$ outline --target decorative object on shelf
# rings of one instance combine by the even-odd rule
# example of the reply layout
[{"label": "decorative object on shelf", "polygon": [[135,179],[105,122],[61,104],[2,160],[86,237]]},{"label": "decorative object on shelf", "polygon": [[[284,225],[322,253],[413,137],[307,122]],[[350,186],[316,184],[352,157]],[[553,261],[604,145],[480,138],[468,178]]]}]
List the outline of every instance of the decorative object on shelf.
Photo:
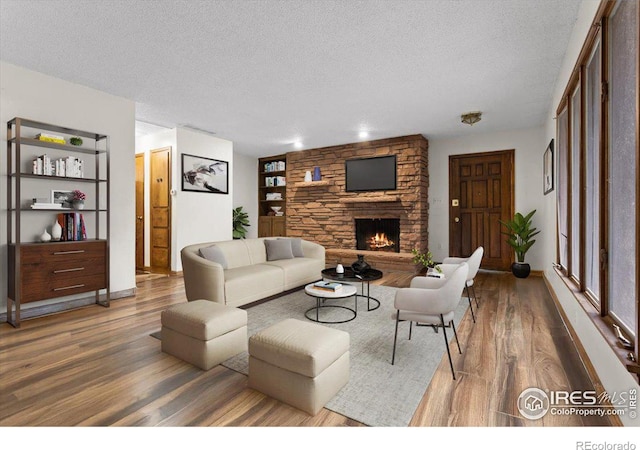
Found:
[{"label": "decorative object on shelf", "polygon": [[71,208],[73,200],[73,191],[55,190],[51,190],[51,203],[59,204],[64,208]]},{"label": "decorative object on shelf", "polygon": [[40,241],[43,242],[50,242],[52,238],[50,234],[46,231],[46,228],[40,237]]},{"label": "decorative object on shelf", "polygon": [[49,142],[63,145],[67,143],[66,142],[63,136],[49,133],[37,133],[34,139],[45,142]]},{"label": "decorative object on shelf", "polygon": [[62,228],[57,219],[51,229],[51,239],[54,241],[60,241],[62,234]]},{"label": "decorative object on shelf", "polygon": [[461,115],[461,122],[472,126],[474,124],[480,121],[481,119],[481,112],[470,112]]},{"label": "decorative object on shelf", "polygon": [[228,194],[228,162],[194,155],[182,154],[182,191],[186,191],[223,194]]},{"label": "decorative object on shelf", "polygon": [[280,206],[271,206],[271,208],[275,214],[275,216],[283,216],[284,214],[284,212],[281,212],[282,207]]},{"label": "decorative object on shelf", "polygon": [[83,144],[83,140],[79,137],[71,137],[69,141],[70,144],[76,146],[80,146]]},{"label": "decorative object on shelf", "polygon": [[535,227],[531,227],[532,221],[532,216],[536,213],[536,209],[524,216],[520,212],[516,213],[513,219],[506,222],[499,220],[499,222],[509,230],[500,232],[508,236],[507,243],[514,248],[517,257],[517,261],[512,264],[511,269],[515,277],[522,278],[527,278],[530,273],[530,268],[529,264],[524,262],[526,253],[536,241],[531,239],[540,232]]},{"label": "decorative object on shelf", "polygon": [[356,274],[362,274],[364,273],[372,267],[365,261],[364,260],[364,255],[360,254],[356,256],[358,259],[351,266],[351,267]]},{"label": "decorative object on shelf", "polygon": [[336,273],[339,274],[344,274],[344,268],[342,264],[338,263],[336,267]]},{"label": "decorative object on shelf", "polygon": [[552,138],[544,154],[543,161],[543,194],[545,195],[553,191],[554,187],[554,141]]},{"label": "decorative object on shelf", "polygon": [[243,211],[243,206],[238,207],[233,209],[233,239],[245,239],[247,231],[246,227],[250,226],[249,217],[247,212]]},{"label": "decorative object on shelf", "polygon": [[73,192],[72,190],[72,204],[74,209],[84,209],[84,202],[86,198],[86,195],[82,192],[78,190],[74,190]]},{"label": "decorative object on shelf", "polygon": [[320,166],[315,166],[313,172],[312,181],[320,181],[322,177],[321,176]]},{"label": "decorative object on shelf", "polygon": [[311,171],[306,171],[304,179],[305,182],[311,182],[312,180],[312,176]]}]

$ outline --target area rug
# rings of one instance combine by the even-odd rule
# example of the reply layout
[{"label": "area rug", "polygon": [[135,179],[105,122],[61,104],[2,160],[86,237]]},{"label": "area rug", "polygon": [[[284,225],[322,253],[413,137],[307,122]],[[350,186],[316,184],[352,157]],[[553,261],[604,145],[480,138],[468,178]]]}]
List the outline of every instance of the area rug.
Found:
[{"label": "area rug", "polygon": [[[409,323],[400,323],[396,353],[395,365],[391,365],[395,321],[391,318],[396,288],[371,285],[371,296],[380,300],[381,307],[373,311],[367,311],[366,299],[359,298],[357,316],[352,322],[325,325],[346,331],[350,334],[350,378],[348,383],[325,407],[330,410],[370,426],[407,426],[420,402],[445,352],[442,330],[437,333],[430,327],[413,327],[412,338],[408,341]],[[305,320],[305,311],[315,305],[315,300],[302,291],[298,291],[247,309],[248,315],[248,336],[286,318]],[[244,352],[224,362],[224,366],[241,373],[248,374],[248,354]],[[347,319],[350,312],[340,309],[323,308],[320,312],[320,320],[334,320]],[[468,306],[467,298],[462,298],[455,314],[455,325],[459,324]],[[354,307],[354,298],[332,300],[325,303]],[[447,333],[451,343],[453,339],[452,330],[448,329]]]}]

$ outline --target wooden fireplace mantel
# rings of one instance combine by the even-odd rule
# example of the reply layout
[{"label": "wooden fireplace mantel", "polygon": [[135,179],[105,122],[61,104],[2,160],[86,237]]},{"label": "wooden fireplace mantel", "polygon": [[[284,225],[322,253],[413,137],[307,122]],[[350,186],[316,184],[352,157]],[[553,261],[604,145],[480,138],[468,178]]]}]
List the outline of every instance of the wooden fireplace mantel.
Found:
[{"label": "wooden fireplace mantel", "polygon": [[338,199],[340,203],[367,203],[390,202],[396,202],[400,201],[400,196],[396,195],[387,195],[383,196],[377,196],[355,197],[350,197]]}]

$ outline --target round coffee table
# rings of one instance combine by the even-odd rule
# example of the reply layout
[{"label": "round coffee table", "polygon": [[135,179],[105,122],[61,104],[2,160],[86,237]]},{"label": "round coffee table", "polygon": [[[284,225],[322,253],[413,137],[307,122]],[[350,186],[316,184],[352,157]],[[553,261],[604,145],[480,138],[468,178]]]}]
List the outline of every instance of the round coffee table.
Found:
[{"label": "round coffee table", "polygon": [[[310,320],[318,323],[335,324],[348,322],[354,320],[357,315],[357,288],[348,284],[344,284],[341,290],[335,292],[314,288],[314,282],[305,286],[305,293],[310,296],[316,298],[316,306],[309,309],[305,312],[305,317]],[[351,312],[353,316],[345,320],[333,321],[324,321],[319,319],[319,312],[321,308],[337,308],[346,310]],[[346,298],[353,296],[355,300],[355,309],[352,309],[345,306],[337,305],[332,305],[322,304],[325,300]],[[315,318],[309,317],[309,313],[313,312],[315,310]]]},{"label": "round coffee table", "polygon": [[[378,309],[380,306],[380,300],[370,296],[370,282],[382,278],[383,272],[376,269],[369,269],[365,272],[361,274],[355,273],[352,268],[344,267],[344,274],[338,274],[335,268],[324,269],[321,273],[323,277],[335,281],[342,282],[361,283],[361,293],[356,295],[356,310],[357,308],[357,297],[367,298],[367,311],[372,311]],[[372,301],[376,304],[373,308],[370,306]],[[364,286],[366,282],[366,296],[364,293]]]}]

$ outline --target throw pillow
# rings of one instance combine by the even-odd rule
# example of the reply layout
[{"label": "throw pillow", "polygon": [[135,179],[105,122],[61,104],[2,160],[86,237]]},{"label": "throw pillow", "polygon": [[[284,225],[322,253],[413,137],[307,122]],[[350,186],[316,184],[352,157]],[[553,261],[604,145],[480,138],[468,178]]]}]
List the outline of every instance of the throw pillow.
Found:
[{"label": "throw pillow", "polygon": [[303,251],[302,248],[302,239],[300,238],[279,238],[277,239],[286,240],[290,240],[291,242],[292,252],[295,258],[296,257],[304,257]]},{"label": "throw pillow", "polygon": [[266,249],[267,261],[273,261],[285,259],[292,259],[294,258],[292,250],[291,241],[289,240],[265,239],[264,242]]},{"label": "throw pillow", "polygon": [[215,245],[213,245],[208,247],[204,247],[199,250],[200,255],[204,258],[210,261],[215,262],[221,265],[223,269],[227,269],[227,263],[226,258],[221,249]]}]

